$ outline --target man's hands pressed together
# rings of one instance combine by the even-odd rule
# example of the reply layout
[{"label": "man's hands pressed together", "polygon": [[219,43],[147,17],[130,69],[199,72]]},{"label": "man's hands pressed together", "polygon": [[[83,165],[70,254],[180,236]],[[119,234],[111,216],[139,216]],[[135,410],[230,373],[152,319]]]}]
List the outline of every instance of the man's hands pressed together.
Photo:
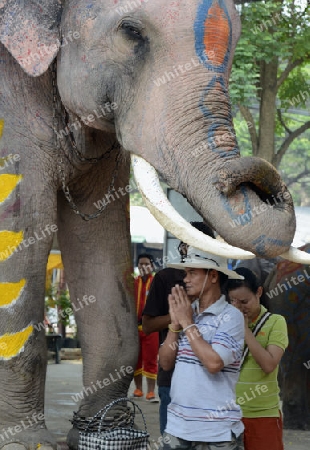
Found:
[{"label": "man's hands pressed together", "polygon": [[159,351],[160,364],[165,371],[174,368],[178,347],[179,332],[183,331],[187,337],[193,352],[210,373],[216,373],[222,369],[224,365],[222,360],[218,354],[213,350],[211,345],[207,343],[199,333],[199,328],[194,324],[193,315],[193,310],[188,296],[184,288],[176,284],[168,298],[171,321],[169,328],[169,332],[165,341]]},{"label": "man's hands pressed together", "polygon": [[171,328],[175,330],[183,329],[187,327],[188,325],[193,324],[193,312],[190,301],[188,297],[184,288],[178,285],[176,285],[172,290],[171,294],[168,297],[170,317],[171,317]]}]

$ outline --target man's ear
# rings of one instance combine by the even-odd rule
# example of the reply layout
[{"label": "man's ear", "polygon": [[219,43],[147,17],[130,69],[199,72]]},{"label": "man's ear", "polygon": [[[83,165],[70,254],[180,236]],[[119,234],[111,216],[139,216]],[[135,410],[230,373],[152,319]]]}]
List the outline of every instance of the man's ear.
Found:
[{"label": "man's ear", "polygon": [[211,283],[216,283],[220,278],[219,272],[213,269],[209,269],[208,272],[208,277],[211,281]]},{"label": "man's ear", "polygon": [[60,45],[58,29],[61,17],[62,5],[61,0],[0,0],[0,40],[7,49],[17,61],[26,73],[32,76],[38,76],[42,74],[46,71],[58,52]]}]

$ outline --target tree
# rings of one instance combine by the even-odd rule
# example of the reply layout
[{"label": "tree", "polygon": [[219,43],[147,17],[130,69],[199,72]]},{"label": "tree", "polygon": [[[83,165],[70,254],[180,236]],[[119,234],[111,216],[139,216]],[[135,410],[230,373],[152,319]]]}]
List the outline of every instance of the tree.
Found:
[{"label": "tree", "polygon": [[[297,109],[305,109],[310,103],[309,66],[310,60],[310,4],[305,0],[273,0],[248,3],[239,6],[242,24],[242,34],[236,50],[230,84],[230,89],[233,105],[237,105],[245,122],[241,127],[243,131],[247,127],[249,135],[251,152],[253,156],[258,156],[272,163],[275,167],[279,168],[284,157],[288,150],[310,127],[309,115],[295,116]],[[300,166],[300,174],[295,173],[294,178],[310,176],[310,166]],[[307,148],[308,159],[310,153]]]}]

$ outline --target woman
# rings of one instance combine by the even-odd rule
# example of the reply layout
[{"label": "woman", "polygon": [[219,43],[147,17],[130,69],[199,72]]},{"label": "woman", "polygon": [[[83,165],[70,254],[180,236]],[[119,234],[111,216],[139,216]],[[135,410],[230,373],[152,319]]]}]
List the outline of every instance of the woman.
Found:
[{"label": "woman", "polygon": [[276,314],[270,314],[265,307],[260,304],[260,299],[263,293],[263,289],[253,272],[246,268],[238,268],[235,272],[244,276],[244,280],[228,280],[227,286],[228,296],[232,304],[243,313],[245,321],[245,339],[244,358],[241,366],[239,380],[237,384],[237,403],[241,406],[243,414],[243,422],[245,427],[244,436],[244,450],[260,450],[265,449],[284,450],[283,442],[282,421],[281,413],[279,409],[279,389],[277,379],[279,363],[288,344],[287,326],[284,317]]}]

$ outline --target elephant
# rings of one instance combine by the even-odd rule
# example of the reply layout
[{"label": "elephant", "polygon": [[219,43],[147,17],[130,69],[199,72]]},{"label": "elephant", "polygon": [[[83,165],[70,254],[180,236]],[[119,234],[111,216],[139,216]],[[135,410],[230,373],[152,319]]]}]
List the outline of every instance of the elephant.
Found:
[{"label": "elephant", "polygon": [[[281,361],[279,375],[283,414],[284,428],[310,430],[310,397],[309,393],[310,377],[310,306],[310,266],[284,261],[279,261],[264,283],[266,305],[270,312],[280,314],[284,316],[288,324],[289,345]],[[310,242],[300,248],[310,254]]]},{"label": "elephant", "polygon": [[[295,215],[291,196],[277,171],[268,163],[258,158],[241,158],[233,126],[228,84],[234,50],[240,33],[240,19],[232,0],[155,0],[151,1],[79,0],[0,0],[0,187],[0,309],[0,449],[56,448],[55,440],[46,429],[44,415],[44,392],[46,368],[45,334],[43,330],[45,269],[54,234],[57,233],[82,348],[84,396],[75,415],[68,439],[71,448],[77,448],[79,429],[108,403],[127,394],[137,358],[137,331],[132,289],[129,218],[130,158],[134,161],[135,175],[147,204],[165,228],[187,243],[231,258],[272,257],[282,254],[292,258],[303,257],[290,246],[295,232]],[[181,193],[227,244],[203,236],[175,214],[160,190],[154,170],[174,189]],[[125,408],[122,404],[113,410],[115,421]]]}]

